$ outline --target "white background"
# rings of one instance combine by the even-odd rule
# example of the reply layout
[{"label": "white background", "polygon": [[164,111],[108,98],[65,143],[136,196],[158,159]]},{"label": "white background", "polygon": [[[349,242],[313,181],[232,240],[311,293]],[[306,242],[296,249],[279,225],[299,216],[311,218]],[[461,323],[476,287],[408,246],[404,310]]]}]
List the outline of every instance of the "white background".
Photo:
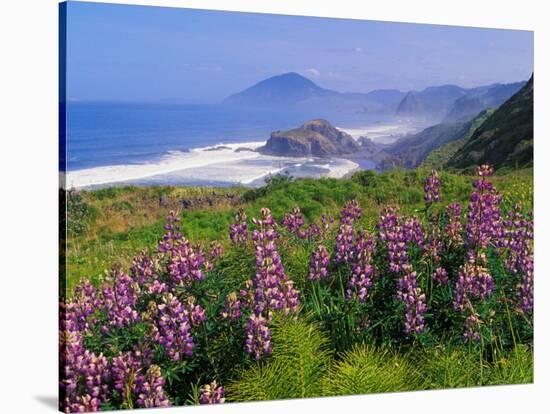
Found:
[{"label": "white background", "polygon": [[[0,413],[35,413],[55,411],[57,391],[57,45],[57,0],[12,0],[1,2],[0,23],[0,221]],[[169,411],[153,410],[147,412],[253,413],[308,412],[351,412],[462,413],[488,411],[498,413],[529,413],[548,412],[549,380],[549,305],[549,263],[550,233],[548,209],[549,155],[549,74],[550,26],[545,1],[465,0],[456,1],[392,0],[370,2],[366,0],[267,0],[261,1],[233,0],[229,1],[201,0],[160,1],[146,0],[126,3],[352,18],[535,30],[535,188],[536,288],[535,337],[536,357],[535,385],[499,387],[316,399],[263,403],[235,404],[222,407],[196,407],[174,408]]]}]

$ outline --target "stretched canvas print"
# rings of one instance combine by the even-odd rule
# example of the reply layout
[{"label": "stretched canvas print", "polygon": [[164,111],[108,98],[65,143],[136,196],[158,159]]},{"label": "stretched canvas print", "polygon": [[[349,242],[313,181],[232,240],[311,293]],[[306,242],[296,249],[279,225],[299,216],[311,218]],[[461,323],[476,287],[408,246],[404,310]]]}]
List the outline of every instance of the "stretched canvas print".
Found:
[{"label": "stretched canvas print", "polygon": [[525,31],[77,2],[60,4],[60,374],[60,410],[67,413],[466,387],[533,382],[533,32]]}]

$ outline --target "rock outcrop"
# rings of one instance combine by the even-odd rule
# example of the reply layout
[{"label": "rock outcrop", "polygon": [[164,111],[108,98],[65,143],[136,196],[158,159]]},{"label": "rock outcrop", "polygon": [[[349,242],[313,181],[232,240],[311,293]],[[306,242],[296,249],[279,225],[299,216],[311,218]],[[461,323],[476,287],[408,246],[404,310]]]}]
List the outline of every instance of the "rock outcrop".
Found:
[{"label": "rock outcrop", "polygon": [[307,122],[300,127],[286,131],[274,131],[264,147],[259,148],[259,152],[269,155],[297,157],[311,156],[318,157],[325,157],[355,154],[361,150],[359,144],[348,134],[333,127],[328,121],[320,119],[316,119]]}]

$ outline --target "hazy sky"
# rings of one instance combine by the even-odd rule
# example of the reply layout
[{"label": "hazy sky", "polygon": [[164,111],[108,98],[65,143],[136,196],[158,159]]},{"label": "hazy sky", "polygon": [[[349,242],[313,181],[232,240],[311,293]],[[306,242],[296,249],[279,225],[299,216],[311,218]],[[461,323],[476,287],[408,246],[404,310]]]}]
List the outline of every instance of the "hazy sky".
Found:
[{"label": "hazy sky", "polygon": [[84,100],[156,101],[165,100],[216,102],[265,78],[290,71],[301,73],[323,87],[340,91],[366,92],[374,89],[393,88],[404,90],[422,89],[432,85],[453,84],[469,87],[499,82],[510,82],[528,79],[533,69],[533,32],[397,23],[226,12],[203,11],[184,9],[70,2],[67,15],[68,59],[67,63],[68,99]]}]

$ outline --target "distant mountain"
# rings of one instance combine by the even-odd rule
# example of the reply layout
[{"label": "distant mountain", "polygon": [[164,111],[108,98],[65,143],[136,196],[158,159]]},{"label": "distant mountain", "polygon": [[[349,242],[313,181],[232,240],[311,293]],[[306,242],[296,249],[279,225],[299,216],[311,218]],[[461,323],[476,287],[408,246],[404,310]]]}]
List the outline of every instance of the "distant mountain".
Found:
[{"label": "distant mountain", "polygon": [[226,105],[258,109],[280,109],[307,112],[332,119],[334,114],[382,114],[414,118],[433,124],[442,122],[449,123],[472,118],[481,111],[490,107],[496,108],[521,88],[525,82],[506,84],[495,84],[469,89],[453,85],[445,85],[429,87],[421,91],[404,92],[393,89],[374,90],[367,93],[339,92],[321,87],[311,80],[295,72],[290,72],[265,79],[250,87],[225,99],[222,104]]},{"label": "distant mountain", "polygon": [[421,91],[410,91],[399,104],[396,111],[396,115],[405,117],[424,118],[439,123],[449,123],[469,120],[485,109],[492,108],[497,108],[521,88],[526,82],[518,82],[507,84],[493,84],[469,89],[451,85],[436,86],[427,88]]},{"label": "distant mountain", "polygon": [[441,120],[448,110],[455,101],[468,94],[468,90],[454,85],[443,85],[441,86],[429,87],[421,91],[411,91],[405,96],[397,108],[396,115],[410,117],[424,117]]},{"label": "distant mountain", "polygon": [[499,107],[472,135],[447,164],[448,167],[463,168],[469,167],[483,163],[489,163],[496,168],[507,167],[514,168],[518,167],[531,166],[533,162],[533,75],[528,82],[514,95]]},{"label": "distant mountain", "polygon": [[483,111],[473,119],[466,121],[461,121],[450,123],[443,123],[432,126],[425,129],[416,134],[407,136],[397,141],[385,150],[386,155],[379,164],[381,169],[387,169],[395,167],[414,168],[418,166],[435,150],[448,144],[465,138],[471,136],[475,130],[489,115],[488,111]]},{"label": "distant mountain", "polygon": [[483,102],[479,97],[465,96],[456,100],[443,120],[443,122],[448,123],[457,121],[466,118],[470,117],[474,114],[481,112],[486,107]]},{"label": "distant mountain", "polygon": [[313,98],[333,96],[339,93],[326,89],[320,87],[310,80],[296,73],[291,72],[266,79],[239,93],[232,95],[225,99],[224,103],[232,105],[255,106],[292,105],[307,99]]},{"label": "distant mountain", "polygon": [[259,152],[269,155],[297,157],[309,156],[322,157],[338,156],[352,154],[357,154],[361,149],[358,143],[349,135],[333,127],[328,121],[320,119],[316,119],[307,122],[300,127],[286,131],[276,131],[272,133],[265,146],[260,148]]},{"label": "distant mountain", "polygon": [[507,84],[496,84],[472,89],[464,96],[456,100],[451,107],[445,117],[444,122],[451,122],[463,119],[471,118],[483,110],[489,108],[497,108],[524,86],[526,81]]},{"label": "distant mountain", "polygon": [[361,113],[393,113],[405,94],[401,91],[389,89],[385,90],[375,90],[368,93],[355,93],[339,92],[323,88],[304,76],[291,72],[269,78],[262,81],[243,91],[230,96],[222,102],[226,105],[268,109],[283,107],[293,110],[323,111],[323,113],[338,112]]},{"label": "distant mountain", "polygon": [[403,99],[399,104],[397,109],[396,114],[402,116],[416,116],[423,113],[423,107],[419,100],[416,96],[416,92],[409,92]]}]

